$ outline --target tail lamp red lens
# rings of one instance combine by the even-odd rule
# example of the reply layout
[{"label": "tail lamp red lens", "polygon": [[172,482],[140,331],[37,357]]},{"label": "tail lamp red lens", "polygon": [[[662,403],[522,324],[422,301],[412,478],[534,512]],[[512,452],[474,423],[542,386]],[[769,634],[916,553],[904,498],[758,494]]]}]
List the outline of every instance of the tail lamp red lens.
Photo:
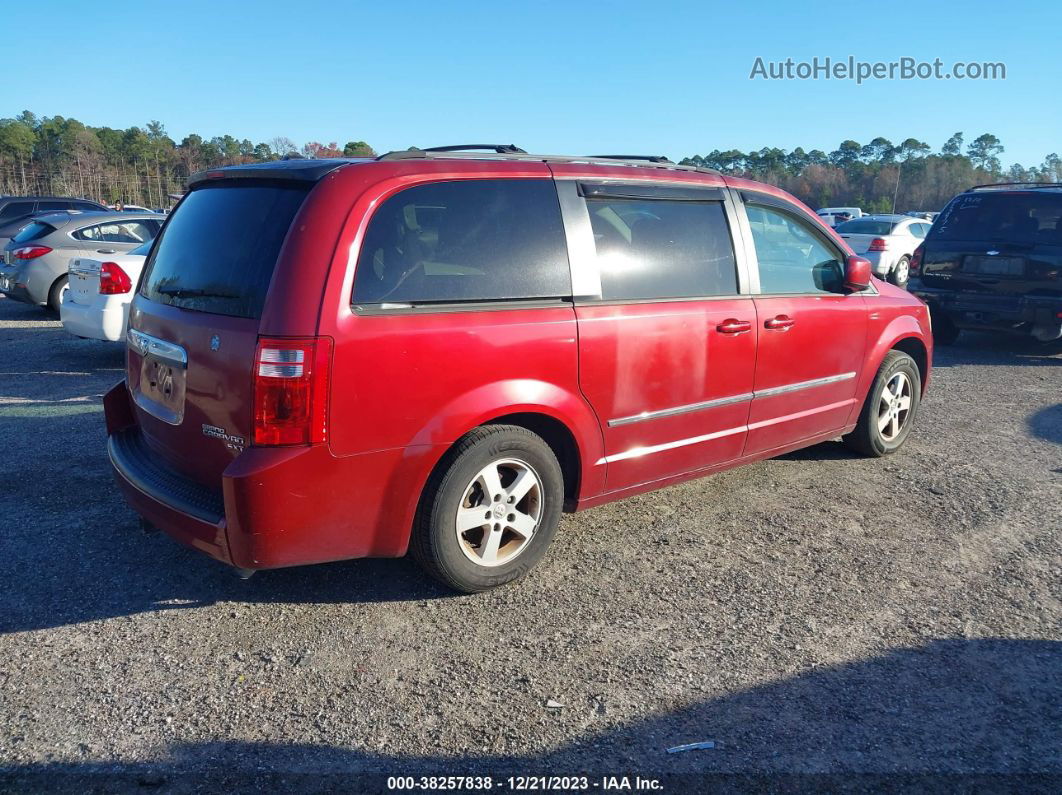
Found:
[{"label": "tail lamp red lens", "polygon": [[327,436],[327,403],[333,341],[327,337],[310,338],[259,338],[254,365],[253,444],[268,446],[302,445],[326,442]]},{"label": "tail lamp red lens", "polygon": [[132,288],[131,277],[115,262],[103,262],[100,270],[99,293],[105,295],[122,294],[129,293]]},{"label": "tail lamp red lens", "polygon": [[868,248],[868,251],[872,251],[879,252],[887,250],[887,241],[883,238],[877,237],[872,240]]},{"label": "tail lamp red lens", "polygon": [[51,252],[52,248],[45,246],[26,246],[14,250],[12,254],[16,259],[27,260],[40,257]]},{"label": "tail lamp red lens", "polygon": [[922,265],[924,249],[924,244],[918,246],[913,253],[911,257],[909,266],[911,274],[918,274]]}]

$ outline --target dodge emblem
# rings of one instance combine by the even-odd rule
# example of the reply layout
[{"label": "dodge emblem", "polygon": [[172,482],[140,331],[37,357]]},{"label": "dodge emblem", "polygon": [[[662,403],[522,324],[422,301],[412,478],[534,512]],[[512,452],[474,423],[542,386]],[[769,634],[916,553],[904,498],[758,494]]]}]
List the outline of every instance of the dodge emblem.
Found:
[{"label": "dodge emblem", "polygon": [[215,334],[211,338],[210,343],[210,347],[211,351],[218,351],[220,347],[221,341],[219,336]]}]

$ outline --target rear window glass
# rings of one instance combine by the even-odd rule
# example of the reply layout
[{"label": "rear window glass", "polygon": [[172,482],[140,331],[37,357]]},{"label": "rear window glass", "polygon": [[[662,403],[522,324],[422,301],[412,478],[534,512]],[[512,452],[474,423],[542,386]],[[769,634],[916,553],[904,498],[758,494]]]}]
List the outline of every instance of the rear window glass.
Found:
[{"label": "rear window glass", "polygon": [[936,240],[968,240],[1002,242],[1041,243],[1062,245],[1062,195],[1047,193],[1028,194],[976,192],[960,195],[949,204],[931,227],[930,238]]},{"label": "rear window glass", "polygon": [[730,295],[737,294],[735,259],[729,229],[721,202],[609,199],[588,199],[587,204],[594,236],[603,300],[635,300]]},{"label": "rear window glass", "polygon": [[389,198],[372,217],[359,256],[353,300],[355,304],[403,303],[416,304],[568,297],[571,293],[565,238],[554,183],[545,179],[475,179],[418,185]]},{"label": "rear window glass", "polygon": [[259,317],[283,241],[294,218],[309,190],[308,185],[246,184],[213,185],[192,191],[171,216],[147,264],[141,293],[152,301],[208,313],[251,318]]},{"label": "rear window glass", "polygon": [[56,227],[43,222],[32,222],[25,226],[12,238],[12,242],[19,243],[27,242],[39,239],[55,231]]},{"label": "rear window glass", "polygon": [[0,221],[9,221],[32,214],[34,206],[32,202],[12,202],[0,208]]},{"label": "rear window glass", "polygon": [[837,226],[835,231],[839,234],[854,234],[887,235],[891,233],[897,224],[887,221],[862,220],[858,219],[846,222]]}]

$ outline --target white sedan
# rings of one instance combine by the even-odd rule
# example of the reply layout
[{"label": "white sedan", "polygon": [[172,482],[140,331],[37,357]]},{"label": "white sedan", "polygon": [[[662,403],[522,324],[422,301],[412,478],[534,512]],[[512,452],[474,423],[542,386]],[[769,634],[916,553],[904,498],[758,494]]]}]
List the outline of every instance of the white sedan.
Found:
[{"label": "white sedan", "polygon": [[914,251],[923,240],[931,227],[931,223],[922,219],[898,214],[867,215],[841,224],[834,229],[851,247],[855,253],[869,260],[876,275],[904,288],[910,276],[910,260]]},{"label": "white sedan", "polygon": [[130,304],[134,296],[134,290],[153,242],[149,241],[125,253],[116,255],[105,261],[81,258],[72,260],[69,266],[68,283],[69,289],[64,293],[60,307],[60,316],[65,330],[77,336],[108,341],[121,341],[125,339]]}]

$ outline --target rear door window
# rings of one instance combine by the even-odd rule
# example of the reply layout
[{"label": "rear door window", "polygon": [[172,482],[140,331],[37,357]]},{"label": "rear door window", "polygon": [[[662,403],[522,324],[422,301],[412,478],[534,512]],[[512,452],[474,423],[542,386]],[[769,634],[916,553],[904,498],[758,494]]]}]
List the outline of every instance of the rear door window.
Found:
[{"label": "rear door window", "polygon": [[962,194],[949,204],[931,227],[931,236],[933,240],[1039,243],[1062,245],[1062,194],[1046,192],[1034,193],[985,192]]},{"label": "rear door window", "polygon": [[150,300],[197,311],[254,319],[260,316],[279,253],[292,222],[311,186],[300,183],[252,182],[248,180],[232,180],[195,189],[181,202],[152,251],[143,279],[141,293]]},{"label": "rear door window", "polygon": [[722,202],[655,199],[588,198],[587,202],[596,248],[603,300],[636,300],[737,295],[738,291],[735,256]]},{"label": "rear door window", "polygon": [[85,241],[132,244],[136,245],[150,240],[155,236],[157,229],[151,222],[143,221],[120,221],[94,225],[76,231],[72,234],[76,239]]},{"label": "rear door window", "polygon": [[72,203],[68,201],[58,200],[40,200],[38,204],[36,212],[41,213],[49,211],[61,211],[71,209]]},{"label": "rear door window", "polygon": [[360,305],[389,303],[416,304],[570,298],[571,286],[564,233],[556,190],[551,179],[472,179],[427,184],[409,188],[387,199],[371,218],[357,263],[353,302]]}]

